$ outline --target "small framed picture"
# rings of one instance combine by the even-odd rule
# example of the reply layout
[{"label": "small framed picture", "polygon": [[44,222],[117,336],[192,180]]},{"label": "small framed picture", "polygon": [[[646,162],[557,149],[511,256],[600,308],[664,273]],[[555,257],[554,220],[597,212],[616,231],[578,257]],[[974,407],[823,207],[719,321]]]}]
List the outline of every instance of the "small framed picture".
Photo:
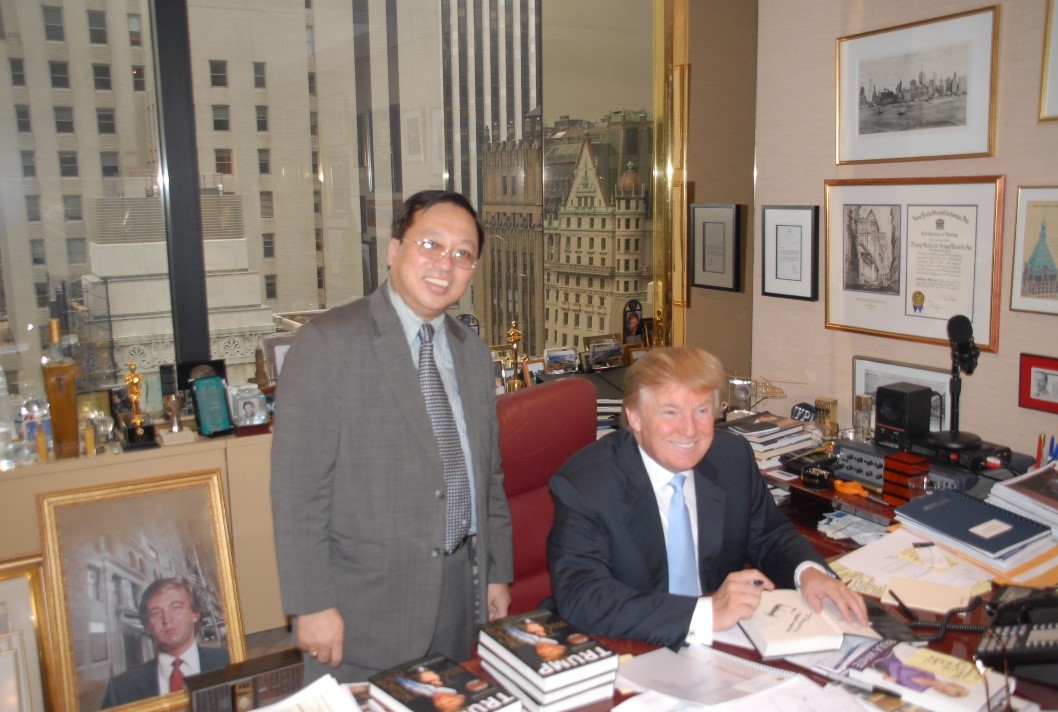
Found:
[{"label": "small framed picture", "polygon": [[626,344],[646,344],[643,309],[641,301],[633,299],[626,302],[623,311],[623,320],[622,341]]},{"label": "small framed picture", "polygon": [[625,344],[623,348],[623,362],[625,366],[630,365],[635,361],[642,357],[651,348],[645,345],[632,343],[634,344]]},{"label": "small framed picture", "polygon": [[506,390],[506,380],[504,374],[504,365],[502,360],[497,358],[493,360],[493,370],[495,394],[498,395],[503,394]]},{"label": "small framed picture", "polygon": [[564,348],[550,348],[544,350],[544,371],[548,374],[558,374],[574,372],[578,365],[576,350],[573,348]]},{"label": "small framed picture", "polygon": [[532,385],[535,381],[535,375],[544,373],[545,369],[545,358],[530,358],[522,362],[523,379],[526,385]]},{"label": "small framed picture", "polygon": [[623,365],[623,345],[615,341],[613,342],[606,342],[596,343],[591,346],[589,350],[591,366],[592,370],[603,370],[618,367]]},{"label": "small framed picture", "polygon": [[591,370],[590,351],[577,351],[577,359],[580,371],[584,373],[590,372]]},{"label": "small framed picture", "polygon": [[1051,357],[1022,353],[1020,357],[1019,382],[1019,406],[1052,413],[1058,413],[1058,357]]},{"label": "small framed picture", "polygon": [[762,206],[762,295],[814,301],[818,300],[818,230],[819,206]]},{"label": "small framed picture", "polygon": [[272,382],[278,381],[287,352],[293,344],[294,338],[294,333],[284,333],[266,336],[262,341],[266,372],[268,379]]},{"label": "small framed picture", "polygon": [[586,336],[582,338],[582,344],[585,350],[590,350],[593,345],[604,343],[620,343],[622,339],[621,334],[617,333],[613,334],[606,334]]},{"label": "small framed picture", "polygon": [[689,226],[691,253],[690,274],[693,286],[739,292],[741,271],[739,205],[718,205],[696,204],[690,206],[690,217]]},{"label": "small framed picture", "polygon": [[229,387],[229,407],[233,424],[237,427],[241,427],[264,424],[268,422],[268,413],[266,397],[255,384]]},{"label": "small framed picture", "polygon": [[200,434],[207,437],[213,437],[230,434],[234,430],[228,408],[227,388],[224,379],[219,376],[206,376],[191,380],[191,389],[194,402],[195,416]]}]

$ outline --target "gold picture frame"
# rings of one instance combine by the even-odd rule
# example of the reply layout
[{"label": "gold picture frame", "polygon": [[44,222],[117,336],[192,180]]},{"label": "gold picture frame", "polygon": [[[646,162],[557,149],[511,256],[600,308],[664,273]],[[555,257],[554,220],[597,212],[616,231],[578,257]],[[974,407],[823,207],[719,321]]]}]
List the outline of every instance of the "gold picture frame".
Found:
[{"label": "gold picture frame", "polygon": [[48,668],[48,621],[43,590],[43,560],[39,554],[0,561],[0,653],[10,660],[5,670],[13,673],[14,680],[3,679],[7,674],[0,675],[4,690],[14,689],[17,695],[15,709],[39,711],[53,708],[49,687]]},{"label": "gold picture frame", "polygon": [[527,387],[534,384],[534,376],[537,374],[544,374],[546,365],[544,357],[539,358],[533,358],[525,359],[522,363],[522,371],[523,381]]},{"label": "gold picture frame", "polygon": [[[38,495],[38,507],[43,540],[46,601],[54,626],[51,636],[54,676],[52,685],[56,709],[83,712],[100,709],[113,681],[115,691],[124,687],[126,678],[137,670],[153,670],[157,652],[137,612],[150,584],[161,579],[175,579],[192,591],[192,611],[198,603],[195,630],[203,671],[246,658],[220,469],[211,469]],[[184,691],[139,700],[122,697],[121,710],[156,712],[186,708],[190,698]]]}]

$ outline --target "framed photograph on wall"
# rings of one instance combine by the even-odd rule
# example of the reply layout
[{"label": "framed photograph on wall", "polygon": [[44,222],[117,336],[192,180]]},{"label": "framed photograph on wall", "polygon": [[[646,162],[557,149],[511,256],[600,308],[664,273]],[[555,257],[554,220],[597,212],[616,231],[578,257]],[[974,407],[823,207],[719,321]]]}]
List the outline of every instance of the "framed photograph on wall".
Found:
[{"label": "framed photograph on wall", "polygon": [[[951,415],[950,388],[950,371],[945,369],[921,366],[862,356],[853,356],[853,396],[860,394],[870,394],[873,398],[878,387],[900,382],[905,382],[929,388],[934,394],[931,401],[931,410],[930,431],[938,431],[948,429]],[[874,427],[875,412],[871,413],[871,427]]]},{"label": "framed photograph on wall", "polygon": [[818,228],[819,206],[762,206],[762,295],[814,301],[818,301]]},{"label": "framed photograph on wall", "polygon": [[1023,353],[1020,357],[1019,380],[1019,406],[1052,413],[1058,413],[1058,357],[1050,357]]},{"label": "framed photograph on wall", "polygon": [[738,291],[740,287],[740,235],[739,212],[737,205],[723,205],[691,204],[690,209],[690,253],[691,267],[689,271],[693,286],[731,291]]},{"label": "framed photograph on wall", "polygon": [[0,690],[3,694],[4,703],[0,703],[0,708],[7,709],[35,711],[53,708],[45,672],[48,634],[47,626],[49,622],[44,602],[42,556],[36,555],[0,561]]},{"label": "framed photograph on wall", "polygon": [[129,710],[173,710],[187,707],[187,692],[159,693],[158,656],[162,653],[176,654],[195,644],[203,672],[245,659],[245,650],[220,470],[213,469],[39,495],[38,499],[44,551],[45,592],[53,633],[56,709],[84,712],[118,704]]},{"label": "framed photograph on wall", "polygon": [[1058,259],[1058,187],[1019,187],[1018,195],[1010,306],[1011,310],[1058,314],[1058,276],[1055,271],[1055,264]]},{"label": "framed photograph on wall", "polygon": [[994,6],[839,38],[837,42],[838,164],[983,156],[994,155],[995,86],[997,77],[995,56],[998,39],[998,8]]},{"label": "framed photograph on wall", "polygon": [[825,181],[826,246],[826,328],[948,346],[947,320],[954,315],[965,315],[972,322],[974,339],[982,351],[994,352],[998,349],[1003,191],[1003,176],[911,179],[858,179]]},{"label": "framed photograph on wall", "polygon": [[1058,15],[1055,10],[1055,0],[1048,0],[1045,24],[1045,38],[1043,62],[1041,76],[1039,120],[1058,120],[1058,51],[1054,46],[1058,38]]}]

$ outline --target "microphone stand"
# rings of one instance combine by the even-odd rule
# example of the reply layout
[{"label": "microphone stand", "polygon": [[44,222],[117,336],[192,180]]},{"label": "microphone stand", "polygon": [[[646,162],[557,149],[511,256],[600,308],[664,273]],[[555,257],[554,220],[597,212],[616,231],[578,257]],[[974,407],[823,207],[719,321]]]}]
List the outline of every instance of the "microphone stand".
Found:
[{"label": "microphone stand", "polygon": [[[967,432],[960,432],[959,428],[961,387],[961,373],[964,369],[971,374],[976,366],[976,354],[972,353],[967,356],[969,363],[964,363],[956,346],[952,345],[952,365],[949,386],[951,402],[951,417],[950,430],[928,433],[927,442],[931,445],[952,450],[960,450],[976,448],[981,445],[982,440],[978,435]],[[976,347],[972,347],[972,351],[977,351]]]}]

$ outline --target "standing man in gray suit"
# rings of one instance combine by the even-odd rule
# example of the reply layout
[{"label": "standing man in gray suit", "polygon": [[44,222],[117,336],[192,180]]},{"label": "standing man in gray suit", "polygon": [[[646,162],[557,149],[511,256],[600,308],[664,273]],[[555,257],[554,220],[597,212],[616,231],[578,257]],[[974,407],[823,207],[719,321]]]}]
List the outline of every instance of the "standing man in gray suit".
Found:
[{"label": "standing man in gray suit", "polygon": [[355,681],[422,655],[440,653],[459,661],[469,657],[478,624],[507,615],[513,572],[511,526],[500,461],[490,352],[478,336],[445,312],[467,291],[485,238],[473,206],[459,193],[426,190],[410,197],[397,217],[388,251],[389,279],[368,297],[328,311],[302,326],[285,360],[278,392],[273,446],[271,492],[283,607],[293,620],[296,645],[305,652],[306,682],[331,671],[339,681]]}]

